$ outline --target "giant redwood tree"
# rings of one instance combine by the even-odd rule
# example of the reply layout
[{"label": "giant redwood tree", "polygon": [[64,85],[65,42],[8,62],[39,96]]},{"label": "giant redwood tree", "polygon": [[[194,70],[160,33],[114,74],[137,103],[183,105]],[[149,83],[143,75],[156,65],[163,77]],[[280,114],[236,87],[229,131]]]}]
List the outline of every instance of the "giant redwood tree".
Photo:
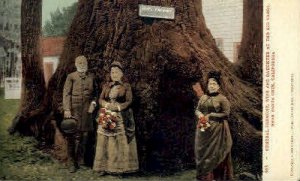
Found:
[{"label": "giant redwood tree", "polygon": [[21,6],[21,40],[22,48],[21,46],[22,58],[22,79],[21,102],[19,112],[14,119],[11,127],[9,131],[12,133],[17,130],[24,134],[31,134],[38,135],[40,127],[38,121],[34,118],[40,118],[35,115],[40,115],[43,105],[43,100],[46,92],[45,83],[43,75],[42,64],[42,59],[40,55],[40,41],[41,27],[42,15],[41,17],[42,9],[42,0],[23,0]]},{"label": "giant redwood tree", "polygon": [[262,84],[262,50],[263,28],[262,30],[263,22],[263,0],[243,0],[243,30],[242,41],[241,46],[239,52],[239,59],[236,65],[237,70],[238,74],[242,78],[259,86],[263,85]]},{"label": "giant redwood tree", "polygon": [[[133,108],[136,125],[139,157],[142,169],[159,169],[185,167],[194,164],[193,146],[194,142],[195,124],[194,109],[197,99],[192,89],[192,85],[196,80],[205,89],[207,71],[213,70],[221,71],[223,78],[222,90],[231,103],[232,109],[230,119],[230,124],[234,140],[233,155],[252,163],[261,157],[261,136],[258,124],[261,119],[261,109],[260,95],[252,85],[236,76],[233,66],[218,49],[209,30],[207,29],[202,12],[202,4],[200,0],[113,0],[109,1],[95,0],[79,0],[77,12],[71,25],[57,70],[49,82],[47,93],[43,99],[43,107],[32,115],[39,124],[40,136],[49,144],[53,143],[54,129],[44,129],[59,126],[62,118],[62,90],[67,74],[75,70],[74,63],[74,58],[79,55],[84,55],[88,57],[90,70],[96,74],[100,82],[104,82],[110,63],[116,60],[123,63],[127,77],[132,86],[134,95]],[[143,18],[138,16],[138,4],[165,6],[174,7],[176,11],[174,20],[169,20],[150,18]],[[54,119],[57,124],[52,125]]]}]

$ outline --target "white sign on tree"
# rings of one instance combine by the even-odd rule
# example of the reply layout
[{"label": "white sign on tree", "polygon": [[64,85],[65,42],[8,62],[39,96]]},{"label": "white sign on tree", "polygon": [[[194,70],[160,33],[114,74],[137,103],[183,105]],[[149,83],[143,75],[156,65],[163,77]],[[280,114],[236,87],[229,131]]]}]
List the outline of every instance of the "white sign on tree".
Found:
[{"label": "white sign on tree", "polygon": [[144,17],[156,18],[167,19],[175,19],[175,8],[171,7],[154,6],[148,5],[139,4],[139,16]]}]

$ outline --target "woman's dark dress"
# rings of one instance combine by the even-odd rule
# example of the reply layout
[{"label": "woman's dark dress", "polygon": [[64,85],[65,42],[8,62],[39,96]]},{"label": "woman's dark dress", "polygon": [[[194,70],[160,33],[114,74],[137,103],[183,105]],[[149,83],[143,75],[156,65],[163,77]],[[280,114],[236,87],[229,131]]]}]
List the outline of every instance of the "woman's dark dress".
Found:
[{"label": "woman's dark dress", "polygon": [[200,99],[197,107],[195,113],[199,118],[200,113],[204,115],[211,114],[209,119],[211,126],[202,132],[198,127],[196,131],[195,144],[195,152],[197,172],[197,178],[201,180],[231,180],[233,176],[232,166],[231,161],[231,154],[232,140],[230,131],[227,119],[230,113],[230,104],[226,97],[221,94],[217,94],[213,96],[203,95]]}]

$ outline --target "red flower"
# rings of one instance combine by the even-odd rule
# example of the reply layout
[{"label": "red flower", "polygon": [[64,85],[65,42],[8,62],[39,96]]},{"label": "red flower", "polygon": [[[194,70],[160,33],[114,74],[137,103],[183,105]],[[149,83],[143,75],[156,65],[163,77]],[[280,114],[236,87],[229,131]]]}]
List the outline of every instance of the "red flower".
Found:
[{"label": "red flower", "polygon": [[199,118],[197,126],[197,128],[200,128],[200,131],[203,132],[209,127],[211,126],[206,117],[203,117]]},{"label": "red flower", "polygon": [[102,108],[101,108],[99,112],[100,112],[98,122],[102,127],[103,129],[107,129],[112,130],[116,127],[116,122],[117,120],[114,114],[113,113],[113,112],[106,110],[108,109]]},{"label": "red flower", "polygon": [[202,124],[206,124],[207,122],[207,121],[205,117],[201,117],[200,120],[200,121]]}]

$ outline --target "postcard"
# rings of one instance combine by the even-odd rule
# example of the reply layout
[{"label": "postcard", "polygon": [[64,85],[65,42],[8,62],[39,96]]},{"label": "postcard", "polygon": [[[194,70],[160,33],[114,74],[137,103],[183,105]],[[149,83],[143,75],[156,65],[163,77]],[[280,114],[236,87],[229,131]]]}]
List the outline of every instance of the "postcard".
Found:
[{"label": "postcard", "polygon": [[253,0],[139,1],[27,0],[0,0],[0,113],[1,127],[0,134],[3,147],[0,151],[0,180],[34,179],[113,180],[117,178],[133,180],[274,180],[300,180],[299,90],[300,86],[299,60],[300,24],[299,1],[293,0],[287,2],[279,0]]}]

